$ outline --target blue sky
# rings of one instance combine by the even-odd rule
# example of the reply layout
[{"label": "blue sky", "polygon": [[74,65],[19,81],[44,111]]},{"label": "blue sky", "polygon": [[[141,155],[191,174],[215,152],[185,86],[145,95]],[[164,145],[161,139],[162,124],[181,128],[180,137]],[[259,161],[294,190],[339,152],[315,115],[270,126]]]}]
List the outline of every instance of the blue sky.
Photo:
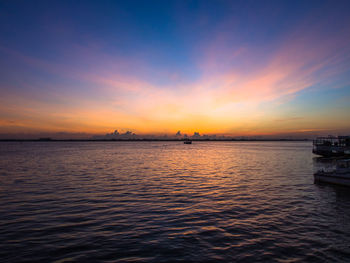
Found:
[{"label": "blue sky", "polygon": [[315,135],[332,133],[341,134],[350,132],[349,106],[350,90],[350,3],[346,1],[0,1],[0,90],[2,94],[0,110],[0,134],[63,132],[105,133],[115,129],[130,129],[138,133],[173,133],[177,131],[241,135],[300,134],[307,132]]}]

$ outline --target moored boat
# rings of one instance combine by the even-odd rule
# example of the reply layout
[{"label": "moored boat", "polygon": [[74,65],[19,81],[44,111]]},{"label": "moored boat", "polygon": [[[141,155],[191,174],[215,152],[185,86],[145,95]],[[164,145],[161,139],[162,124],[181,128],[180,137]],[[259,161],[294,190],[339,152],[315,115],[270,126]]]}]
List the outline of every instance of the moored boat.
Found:
[{"label": "moored boat", "polygon": [[316,172],[314,175],[315,182],[320,182],[329,183],[347,186],[350,186],[350,159],[341,159],[343,160],[338,160],[336,161],[336,165],[334,168],[328,169],[322,169]]},{"label": "moored boat", "polygon": [[319,137],[315,140],[313,142],[313,153],[319,155],[327,157],[338,156],[344,156],[349,155],[350,157],[350,136],[340,136],[336,137],[332,136],[327,136],[329,137]]}]

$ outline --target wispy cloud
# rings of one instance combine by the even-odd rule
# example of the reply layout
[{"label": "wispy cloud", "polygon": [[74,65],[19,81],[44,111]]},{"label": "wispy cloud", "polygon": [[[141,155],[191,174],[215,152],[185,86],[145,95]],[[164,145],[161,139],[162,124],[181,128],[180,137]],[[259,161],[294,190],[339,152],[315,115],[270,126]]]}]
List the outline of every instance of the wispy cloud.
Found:
[{"label": "wispy cloud", "polygon": [[[318,130],[317,127],[298,127],[307,121],[306,117],[279,116],[277,112],[265,109],[263,105],[270,103],[281,106],[286,98],[295,96],[304,90],[329,83],[340,74],[349,70],[350,60],[350,48],[348,44],[350,37],[350,26],[334,30],[329,37],[325,37],[319,27],[303,27],[305,20],[291,32],[278,39],[270,46],[261,46],[232,42],[232,32],[221,25],[216,35],[201,44],[193,58],[191,67],[200,74],[190,77],[180,72],[160,68],[147,61],[147,56],[137,58],[111,54],[100,47],[72,45],[69,50],[70,57],[63,59],[49,60],[22,53],[18,51],[0,46],[0,52],[9,59],[30,71],[34,69],[40,73],[27,76],[31,83],[19,82],[11,87],[4,81],[0,82],[0,89],[7,92],[2,99],[3,105],[0,109],[2,115],[0,119],[3,126],[12,127],[14,122],[21,127],[38,127],[38,129],[55,130],[63,129],[71,131],[99,131],[121,127],[131,127],[140,132],[170,131],[181,129],[186,131],[201,130],[205,132],[219,132],[228,133],[234,131],[262,133],[276,128],[273,119],[284,123],[280,129],[288,130],[294,123],[300,131]],[[46,101],[49,96],[52,101]]]}]

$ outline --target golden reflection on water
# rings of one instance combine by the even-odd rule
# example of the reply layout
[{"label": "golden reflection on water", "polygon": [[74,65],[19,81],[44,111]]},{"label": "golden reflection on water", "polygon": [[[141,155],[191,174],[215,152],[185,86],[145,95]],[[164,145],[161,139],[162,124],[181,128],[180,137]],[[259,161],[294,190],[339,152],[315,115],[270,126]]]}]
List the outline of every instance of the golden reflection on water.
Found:
[{"label": "golden reflection on water", "polygon": [[[331,188],[324,188],[313,184],[313,168],[315,160],[311,152],[311,142],[194,142],[189,146],[180,142],[101,142],[97,143],[46,143],[8,144],[1,148],[0,207],[0,241],[14,240],[6,245],[7,251],[15,250],[29,255],[37,261],[67,259],[73,256],[77,260],[83,260],[83,253],[96,260],[100,257],[123,260],[167,261],[176,259],[202,261],[209,260],[247,260],[272,258],[280,260],[304,261],[310,256],[316,260],[325,259],[318,254],[320,250],[339,260],[338,254],[326,249],[331,245],[337,244],[342,252],[347,253],[342,244],[349,242],[350,218],[349,196]],[[34,240],[48,249],[41,253],[34,247],[26,248],[27,240]],[[339,208],[343,211],[342,220]],[[329,224],[333,228],[324,228]]]}]

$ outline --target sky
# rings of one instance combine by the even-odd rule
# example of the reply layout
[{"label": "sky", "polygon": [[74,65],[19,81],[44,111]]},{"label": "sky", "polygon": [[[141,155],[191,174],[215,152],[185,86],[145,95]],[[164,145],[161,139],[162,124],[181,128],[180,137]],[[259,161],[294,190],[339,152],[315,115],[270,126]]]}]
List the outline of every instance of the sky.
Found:
[{"label": "sky", "polygon": [[183,133],[217,134],[236,136],[275,135],[289,135],[311,136],[332,134],[345,135],[350,133],[350,1],[179,1],[34,1],[0,0],[0,137],[34,134],[104,134],[117,129],[122,132],[129,130],[138,134],[175,134],[179,129]]}]

